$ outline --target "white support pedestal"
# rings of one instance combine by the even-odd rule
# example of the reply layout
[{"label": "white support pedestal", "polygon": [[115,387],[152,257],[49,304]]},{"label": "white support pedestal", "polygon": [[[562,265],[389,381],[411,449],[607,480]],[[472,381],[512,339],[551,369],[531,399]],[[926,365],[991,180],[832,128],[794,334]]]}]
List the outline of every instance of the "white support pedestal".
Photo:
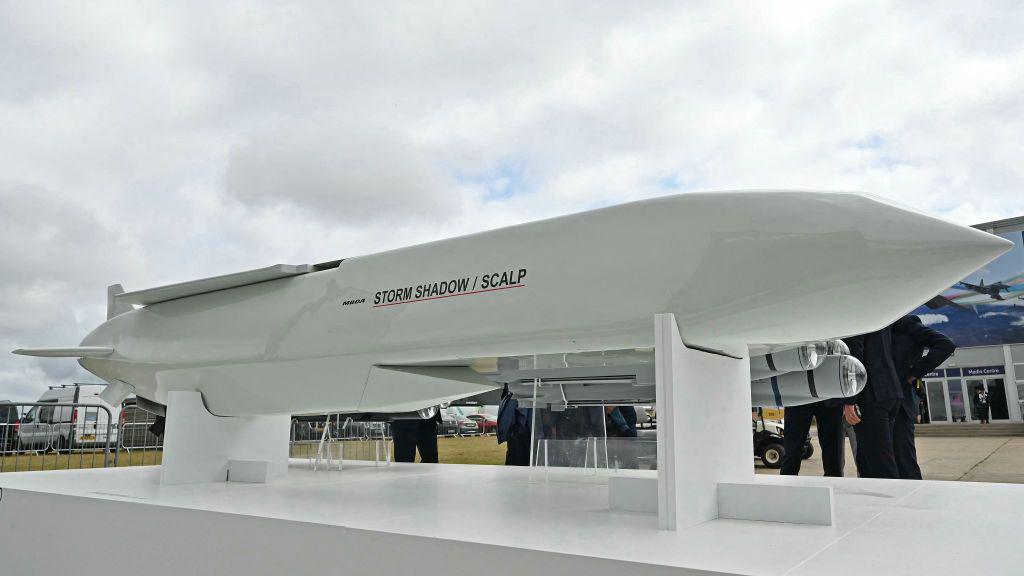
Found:
[{"label": "white support pedestal", "polygon": [[[721,517],[831,525],[834,517],[832,489],[789,487],[785,490],[754,484],[750,418],[751,409],[749,359],[737,359],[687,348],[683,343],[673,314],[655,315],[655,359],[658,426],[658,459],[657,492],[659,527],[664,530],[677,530]],[[611,502],[630,502],[632,506],[642,507],[643,498],[612,494]],[[643,482],[610,484],[610,490],[643,490]],[[781,498],[787,505],[762,506],[761,502]],[[653,488],[653,482],[647,482],[648,489]]]},{"label": "white support pedestal", "polygon": [[[236,461],[243,476],[242,481],[257,481],[285,477],[287,473],[290,416],[286,415],[241,417],[220,417],[212,415],[206,408],[199,392],[168,392],[163,454],[160,478],[161,484],[179,484],[227,481],[230,461]],[[262,475],[255,473],[257,469],[266,470]],[[259,463],[267,463],[263,469]]]},{"label": "white support pedestal", "polygon": [[683,343],[673,314],[655,315],[655,369],[658,428],[658,502],[659,528],[666,530],[676,530],[718,518],[717,484],[724,482],[750,482],[754,475],[750,423],[750,377],[748,359],[737,359],[687,348]]}]

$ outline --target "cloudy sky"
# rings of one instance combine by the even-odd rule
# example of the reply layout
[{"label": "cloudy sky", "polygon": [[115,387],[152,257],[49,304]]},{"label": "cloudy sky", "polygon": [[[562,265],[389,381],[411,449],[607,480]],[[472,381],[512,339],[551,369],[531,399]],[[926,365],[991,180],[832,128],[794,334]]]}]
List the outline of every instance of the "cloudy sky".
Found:
[{"label": "cloudy sky", "polygon": [[589,2],[488,3],[282,2],[110,3],[4,2],[0,11],[0,353],[0,399],[34,399],[47,384],[95,380],[72,360],[44,361],[5,354],[17,346],[76,345],[105,315],[105,286],[120,281],[128,290],[273,264],[324,261],[639,198],[698,190],[780,187],[865,190],[968,224],[1024,214],[1024,11],[1019,2],[817,2],[801,5]]}]

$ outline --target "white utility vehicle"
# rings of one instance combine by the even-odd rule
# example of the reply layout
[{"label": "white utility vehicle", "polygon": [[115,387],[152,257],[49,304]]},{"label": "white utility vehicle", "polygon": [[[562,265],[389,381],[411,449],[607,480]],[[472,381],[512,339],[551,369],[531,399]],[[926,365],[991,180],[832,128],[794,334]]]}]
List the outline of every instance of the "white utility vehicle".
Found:
[{"label": "white utility vehicle", "polygon": [[[19,428],[19,440],[21,449],[48,450],[64,450],[88,447],[101,447],[107,444],[108,424],[111,446],[115,447],[121,407],[109,404],[99,397],[105,385],[101,384],[75,384],[51,387],[41,395],[38,402],[46,405],[53,402],[54,406],[35,406],[22,417]],[[78,404],[79,406],[61,406],[57,404]]]}]

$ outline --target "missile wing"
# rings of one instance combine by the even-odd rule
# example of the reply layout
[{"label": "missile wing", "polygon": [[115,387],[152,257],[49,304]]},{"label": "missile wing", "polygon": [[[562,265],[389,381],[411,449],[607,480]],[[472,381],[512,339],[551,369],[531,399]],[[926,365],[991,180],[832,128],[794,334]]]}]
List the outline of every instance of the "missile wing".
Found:
[{"label": "missile wing", "polygon": [[22,355],[40,357],[66,357],[89,358],[103,358],[111,355],[114,351],[112,347],[98,346],[80,346],[76,347],[54,348],[29,348],[15,349],[12,353]]},{"label": "missile wing", "polygon": [[476,394],[490,385],[475,376],[493,371],[500,359],[518,356],[652,348],[654,313],[674,312],[683,340],[690,346],[735,356],[763,354],[794,343],[821,341],[879,329],[1009,249],[1011,242],[872,197],[851,193],[761,191],[683,194],[630,203],[313,266],[275,267],[124,294],[116,286],[108,292],[109,319],[86,336],[74,353],[87,370],[148,400],[163,403],[169,390],[200,391],[210,412],[221,415],[408,410]]}]

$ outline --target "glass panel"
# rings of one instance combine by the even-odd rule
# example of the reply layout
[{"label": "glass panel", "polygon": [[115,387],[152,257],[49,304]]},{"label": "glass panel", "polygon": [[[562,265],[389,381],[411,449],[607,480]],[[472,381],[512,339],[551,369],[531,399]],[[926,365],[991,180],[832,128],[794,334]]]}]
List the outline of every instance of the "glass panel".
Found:
[{"label": "glass panel", "polygon": [[962,381],[958,379],[949,379],[947,383],[949,394],[951,416],[952,422],[964,422],[966,417],[962,385]]},{"label": "glass panel", "polygon": [[948,422],[942,381],[927,381],[926,383],[928,408],[931,422]]},{"label": "glass panel", "polygon": [[993,420],[1009,420],[1009,414],[1003,378],[995,378],[986,380],[988,390],[990,409],[990,415]]}]

